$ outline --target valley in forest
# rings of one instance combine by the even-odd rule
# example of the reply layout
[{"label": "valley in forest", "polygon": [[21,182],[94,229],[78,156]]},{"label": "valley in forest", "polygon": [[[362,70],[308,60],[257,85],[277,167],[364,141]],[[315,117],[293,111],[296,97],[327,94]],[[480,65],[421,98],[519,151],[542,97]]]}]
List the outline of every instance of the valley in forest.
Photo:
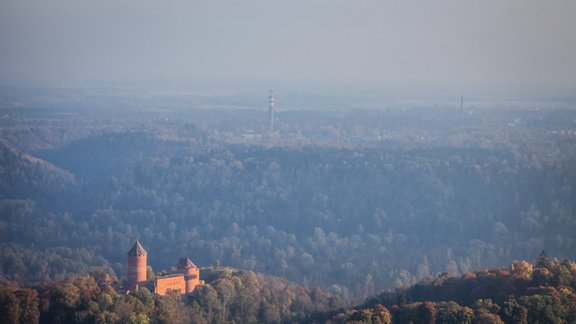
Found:
[{"label": "valley in forest", "polygon": [[[332,319],[337,322],[380,311],[400,319],[406,308],[441,315],[448,306],[427,295],[410,296],[423,289],[456,301],[460,298],[423,285],[455,285],[477,271],[475,282],[490,291],[491,269],[506,267],[509,274],[495,273],[496,278],[510,278],[523,259],[533,263],[543,249],[551,257],[539,266],[548,270],[519,276],[533,287],[554,286],[566,307],[563,319],[574,315],[574,267],[570,260],[576,259],[576,112],[570,99],[550,101],[470,101],[463,108],[446,100],[411,102],[381,98],[358,99],[286,97],[276,113],[274,129],[269,129],[266,98],[244,95],[153,94],[114,89],[2,89],[0,111],[0,276],[5,296],[40,298],[40,312],[54,311],[42,299],[64,286],[68,312],[82,304],[88,312],[105,311],[115,320],[132,318],[118,310],[125,307],[160,322],[160,307],[184,307],[207,322],[300,321],[327,320],[329,311],[349,309],[381,294],[407,291],[402,304],[396,295],[383,295],[368,311],[343,311]],[[127,251],[137,238],[149,251],[149,264],[155,271],[170,270],[179,257],[190,256],[214,282],[210,291],[199,290],[190,301],[155,299],[142,292],[120,298],[103,286],[107,280],[125,280]],[[518,307],[503,296],[478,293],[478,299],[490,298],[496,305],[468,300],[458,302],[464,315],[484,308],[504,319],[523,307],[530,315],[533,299],[517,300]],[[245,300],[237,283],[247,280],[260,288],[274,286],[257,304]],[[237,289],[230,297],[217,283],[226,281]],[[21,289],[40,289],[40,295],[20,295]],[[514,281],[519,293],[527,294],[525,283]],[[156,303],[153,311],[139,304]],[[214,309],[203,299],[213,297]],[[261,306],[275,304],[276,310]],[[417,304],[435,300],[437,304]]]}]

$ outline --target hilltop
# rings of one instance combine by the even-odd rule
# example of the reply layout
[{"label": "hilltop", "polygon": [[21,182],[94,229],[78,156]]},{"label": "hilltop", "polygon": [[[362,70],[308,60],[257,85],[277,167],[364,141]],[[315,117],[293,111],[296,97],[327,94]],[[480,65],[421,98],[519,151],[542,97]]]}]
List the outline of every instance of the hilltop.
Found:
[{"label": "hilltop", "polygon": [[484,269],[480,271],[470,272],[458,277],[450,277],[446,272],[434,279],[428,278],[411,287],[393,292],[384,292],[352,310],[333,312],[318,322],[343,323],[509,323],[576,323],[576,263],[567,259],[561,263],[556,259],[549,259],[543,251],[534,265],[525,261],[515,262],[508,267]]},{"label": "hilltop", "polygon": [[32,288],[23,288],[15,283],[6,282],[0,285],[0,316],[4,323],[117,323],[224,323],[258,323],[303,322],[312,314],[346,306],[343,300],[323,288],[308,289],[300,285],[291,283],[284,279],[231,268],[218,267],[201,269],[207,285],[197,287],[193,294],[182,296],[177,293],[161,296],[155,295],[145,288],[126,294],[120,294],[115,289],[119,281],[117,277],[102,271],[93,271],[88,275],[65,276]]},{"label": "hilltop", "polygon": [[0,292],[0,316],[7,323],[55,323],[62,322],[107,323],[123,322],[132,323],[306,323],[505,323],[573,323],[576,319],[576,263],[566,260],[561,263],[542,254],[535,265],[522,260],[507,267],[485,269],[454,277],[443,274],[434,279],[428,278],[411,287],[381,294],[352,309],[337,295],[323,288],[309,289],[281,278],[225,267],[202,268],[202,272],[206,285],[197,287],[192,294],[182,296],[177,293],[160,296],[153,294],[146,288],[127,294],[120,294],[115,289],[119,283],[118,278],[103,271],[94,271],[84,276],[65,276],[32,288],[22,288],[14,283],[3,283]]}]

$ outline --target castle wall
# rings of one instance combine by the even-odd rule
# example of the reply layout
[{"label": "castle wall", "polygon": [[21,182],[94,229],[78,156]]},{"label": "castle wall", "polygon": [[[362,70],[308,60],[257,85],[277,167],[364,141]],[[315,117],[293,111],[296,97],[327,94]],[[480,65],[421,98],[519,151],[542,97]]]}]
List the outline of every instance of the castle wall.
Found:
[{"label": "castle wall", "polygon": [[155,292],[159,295],[165,295],[170,290],[175,290],[181,293],[185,293],[187,290],[186,281],[183,274],[177,274],[179,275],[174,275],[162,277],[157,277],[155,281]]}]

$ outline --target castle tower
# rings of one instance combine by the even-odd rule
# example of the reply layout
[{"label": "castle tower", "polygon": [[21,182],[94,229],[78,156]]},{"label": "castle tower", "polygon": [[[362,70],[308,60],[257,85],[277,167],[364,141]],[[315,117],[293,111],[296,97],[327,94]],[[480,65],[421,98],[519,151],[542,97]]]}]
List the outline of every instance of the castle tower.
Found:
[{"label": "castle tower", "polygon": [[188,258],[180,258],[177,267],[178,272],[183,274],[185,279],[186,285],[186,289],[185,293],[192,293],[196,286],[200,284],[199,275],[199,268]]},{"label": "castle tower", "polygon": [[138,239],[128,252],[128,270],[127,281],[128,289],[133,290],[138,290],[138,285],[146,281],[147,267],[147,253],[144,249]]}]

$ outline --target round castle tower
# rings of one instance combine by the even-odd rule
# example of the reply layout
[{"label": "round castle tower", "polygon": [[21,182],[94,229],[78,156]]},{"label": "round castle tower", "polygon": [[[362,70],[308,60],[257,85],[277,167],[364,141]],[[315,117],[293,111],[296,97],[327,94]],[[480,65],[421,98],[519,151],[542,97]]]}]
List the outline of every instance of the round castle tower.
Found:
[{"label": "round castle tower", "polygon": [[193,292],[196,286],[200,285],[199,276],[199,268],[188,258],[180,258],[177,267],[178,272],[183,274],[185,279],[186,285],[186,289],[185,293],[189,294]]},{"label": "round castle tower", "polygon": [[137,240],[130,250],[128,252],[128,263],[127,286],[128,290],[137,290],[140,283],[146,282],[147,278],[147,253],[142,246],[138,240]]}]

